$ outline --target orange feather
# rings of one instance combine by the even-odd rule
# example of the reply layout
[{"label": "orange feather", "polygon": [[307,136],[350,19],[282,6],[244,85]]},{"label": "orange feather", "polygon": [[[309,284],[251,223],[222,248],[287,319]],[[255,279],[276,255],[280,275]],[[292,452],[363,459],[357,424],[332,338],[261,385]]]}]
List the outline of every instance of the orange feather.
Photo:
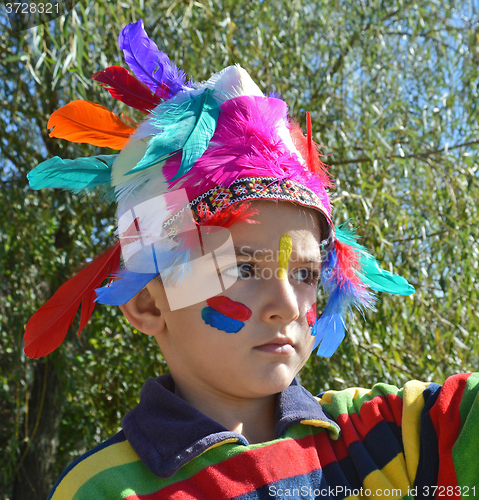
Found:
[{"label": "orange feather", "polygon": [[126,125],[122,120],[103,106],[94,103],[89,101],[76,100],[60,108],[51,115],[47,127],[50,128],[55,127],[50,134],[50,137],[60,138],[79,143],[86,143],[102,147],[108,147],[112,149],[121,150],[127,141],[130,135],[134,133],[135,129]]}]

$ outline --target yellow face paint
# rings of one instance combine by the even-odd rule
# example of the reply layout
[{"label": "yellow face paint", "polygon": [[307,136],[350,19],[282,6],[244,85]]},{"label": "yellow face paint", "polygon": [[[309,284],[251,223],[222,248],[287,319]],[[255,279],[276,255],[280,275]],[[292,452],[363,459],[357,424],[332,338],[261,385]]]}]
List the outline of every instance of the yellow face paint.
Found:
[{"label": "yellow face paint", "polygon": [[285,234],[280,239],[279,263],[278,276],[279,280],[287,280],[287,272],[289,259],[291,255],[292,251],[292,239],[289,235]]}]

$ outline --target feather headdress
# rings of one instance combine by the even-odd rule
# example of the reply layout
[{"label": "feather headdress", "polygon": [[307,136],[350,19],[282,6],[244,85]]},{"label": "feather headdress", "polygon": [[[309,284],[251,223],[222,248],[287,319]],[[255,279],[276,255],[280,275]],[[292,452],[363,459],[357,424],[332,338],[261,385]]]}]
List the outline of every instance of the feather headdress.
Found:
[{"label": "feather headdress", "polygon": [[[322,266],[321,283],[329,299],[319,319],[311,311],[307,314],[320,356],[331,356],[344,337],[344,316],[351,307],[368,308],[374,303],[373,290],[410,296],[415,290],[404,279],[381,269],[376,261],[358,242],[354,232],[343,227],[334,228],[327,189],[332,187],[331,179],[312,139],[311,117],[307,112],[307,135],[289,117],[286,103],[277,97],[265,96],[243,68],[231,65],[201,84],[190,81],[148,37],[141,20],[125,27],[120,34],[119,43],[131,72],[119,66],[113,66],[92,75],[116,99],[142,112],[146,118],[139,125],[116,116],[104,107],[87,101],[75,101],[59,109],[50,118],[51,136],[120,150],[119,154],[66,160],[56,157],[41,163],[27,175],[32,188],[57,187],[77,192],[102,186],[114,191],[118,207],[118,243],[65,284],[29,321],[24,338],[26,354],[31,357],[46,356],[62,342],[79,306],[83,303],[79,330],[85,326],[94,306],[94,292],[99,303],[117,305],[125,303],[160,274],[171,309],[183,307],[188,294],[194,294],[194,303],[222,292],[217,282],[197,289],[190,276],[216,264],[204,249],[205,235],[217,230],[225,240],[216,252],[216,260],[236,262],[229,231],[223,229],[238,221],[255,223],[249,200],[285,200],[316,209],[323,215],[329,229],[326,255]],[[108,276],[116,278],[103,288],[99,287]],[[221,286],[227,289],[229,277],[222,275]],[[120,269],[120,246],[123,265]]]}]

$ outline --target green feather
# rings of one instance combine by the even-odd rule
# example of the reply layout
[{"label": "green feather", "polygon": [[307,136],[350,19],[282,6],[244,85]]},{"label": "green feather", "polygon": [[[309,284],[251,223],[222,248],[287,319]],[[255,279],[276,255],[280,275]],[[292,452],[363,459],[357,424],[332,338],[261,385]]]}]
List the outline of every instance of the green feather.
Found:
[{"label": "green feather", "polygon": [[[165,160],[182,150],[183,152],[181,166],[172,181],[182,176],[190,170],[197,159],[201,157],[208,146],[209,142],[215,131],[219,113],[219,106],[210,89],[206,89],[203,93],[195,95],[191,93],[181,94],[177,98],[158,106],[156,115],[150,119],[152,137],[147,150],[141,161],[125,175],[129,175],[144,170]],[[141,132],[143,136],[149,132],[146,125]]]},{"label": "green feather", "polygon": [[413,294],[415,290],[413,286],[408,283],[403,277],[391,273],[380,268],[376,259],[369,253],[365,247],[357,243],[358,236],[350,229],[345,228],[345,223],[335,229],[336,238],[342,243],[346,244],[354,248],[358,251],[359,261],[361,265],[361,279],[363,283],[371,289],[375,291],[407,296]]},{"label": "green feather", "polygon": [[34,189],[53,188],[61,188],[70,190],[74,192],[78,192],[84,189],[89,190],[104,184],[110,184],[111,180],[111,166],[118,155],[98,155],[98,156],[83,158],[78,158],[74,160],[64,159],[57,156],[45,161],[41,163],[26,175],[29,181],[30,187]]}]

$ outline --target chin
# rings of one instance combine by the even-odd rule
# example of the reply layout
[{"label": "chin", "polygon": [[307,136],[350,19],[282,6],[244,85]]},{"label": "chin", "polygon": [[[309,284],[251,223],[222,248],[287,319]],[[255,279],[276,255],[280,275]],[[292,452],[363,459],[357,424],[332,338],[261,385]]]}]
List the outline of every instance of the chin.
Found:
[{"label": "chin", "polygon": [[293,380],[296,375],[296,371],[292,371],[292,370],[281,367],[282,369],[277,368],[267,375],[260,380],[257,384],[261,391],[265,395],[270,395],[279,393],[289,387]]}]

